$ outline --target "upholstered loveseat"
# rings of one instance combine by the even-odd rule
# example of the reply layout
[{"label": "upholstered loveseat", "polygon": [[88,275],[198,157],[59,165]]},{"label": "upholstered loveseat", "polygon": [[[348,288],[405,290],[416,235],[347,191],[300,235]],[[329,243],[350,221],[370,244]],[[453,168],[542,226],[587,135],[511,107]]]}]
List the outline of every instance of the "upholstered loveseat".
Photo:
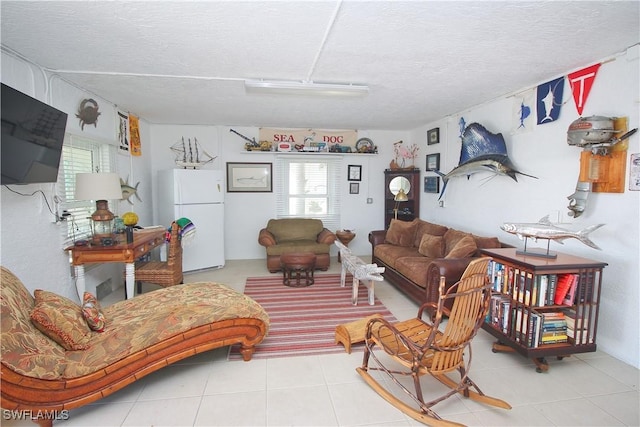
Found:
[{"label": "upholstered loveseat", "polygon": [[[244,360],[250,360],[255,346],[265,338],[269,325],[268,315],[258,303],[224,285],[213,283],[193,283],[157,290],[102,308],[95,302],[81,306],[70,300],[47,291],[35,290],[35,299],[16,276],[3,267],[1,295],[1,407],[5,410],[27,412],[44,416],[39,420],[51,426],[50,414],[82,406],[107,396],[146,375],[187,357],[212,349],[239,343]],[[87,310],[91,315],[85,319]]]},{"label": "upholstered loveseat", "polygon": [[336,239],[336,235],[324,227],[321,220],[305,218],[286,218],[269,220],[267,226],[259,231],[258,243],[266,248],[268,270],[273,273],[281,270],[280,256],[285,253],[313,252],[316,256],[316,269],[327,271],[330,265],[330,248]]},{"label": "upholstered loveseat", "polygon": [[372,246],[372,263],[385,267],[384,279],[394,285],[419,304],[427,302],[437,302],[440,277],[445,277],[447,289],[458,281],[471,260],[480,256],[479,250],[483,248],[492,248],[507,247],[495,237],[483,237],[419,219],[409,222],[393,219],[388,230],[371,231],[368,238]]}]

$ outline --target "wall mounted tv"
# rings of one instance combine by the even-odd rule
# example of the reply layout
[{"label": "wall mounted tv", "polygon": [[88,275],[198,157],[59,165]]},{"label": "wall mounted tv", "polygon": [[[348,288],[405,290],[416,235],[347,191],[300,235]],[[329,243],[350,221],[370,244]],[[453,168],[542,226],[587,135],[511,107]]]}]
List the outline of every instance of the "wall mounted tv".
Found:
[{"label": "wall mounted tv", "polygon": [[67,120],[67,114],[4,84],[1,84],[1,138],[0,142],[1,150],[1,184],[23,184],[56,182],[57,178]]}]

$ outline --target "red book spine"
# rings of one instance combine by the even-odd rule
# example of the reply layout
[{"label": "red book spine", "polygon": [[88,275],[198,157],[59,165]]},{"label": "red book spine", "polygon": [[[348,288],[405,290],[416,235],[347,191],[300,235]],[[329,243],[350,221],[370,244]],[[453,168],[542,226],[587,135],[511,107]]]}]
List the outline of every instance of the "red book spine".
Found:
[{"label": "red book spine", "polygon": [[554,300],[555,305],[561,305],[566,295],[570,288],[571,284],[571,280],[572,278],[570,274],[561,274],[558,278]]}]

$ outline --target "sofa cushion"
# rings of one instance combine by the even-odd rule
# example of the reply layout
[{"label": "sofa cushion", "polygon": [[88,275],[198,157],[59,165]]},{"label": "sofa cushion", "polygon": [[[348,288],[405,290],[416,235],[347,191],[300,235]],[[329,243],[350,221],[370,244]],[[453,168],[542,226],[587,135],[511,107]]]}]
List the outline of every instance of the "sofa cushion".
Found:
[{"label": "sofa cushion", "polygon": [[67,350],[82,350],[89,347],[89,342],[92,336],[91,331],[83,316],[81,307],[69,299],[51,292],[42,290],[35,290],[35,306],[31,312],[31,320],[37,329],[55,341]]},{"label": "sofa cushion", "polygon": [[420,219],[416,219],[416,228],[414,244],[415,247],[419,247],[421,242],[422,236],[425,234],[436,236],[444,236],[444,235],[448,229],[448,227],[428,222]]},{"label": "sofa cushion", "polygon": [[443,236],[435,236],[428,234],[423,234],[418,250],[420,254],[430,258],[440,258],[444,257],[445,246],[445,242]]},{"label": "sofa cushion", "polygon": [[384,243],[375,246],[374,251],[374,256],[391,268],[396,269],[396,263],[399,258],[404,257],[422,257],[419,253],[417,248],[413,247],[405,247]]},{"label": "sofa cushion", "polygon": [[309,240],[316,241],[318,234],[324,229],[322,220],[306,218],[287,218],[285,219],[272,219],[268,221],[267,230],[273,234],[277,243],[305,240]]},{"label": "sofa cushion", "polygon": [[422,288],[426,288],[427,284],[427,270],[433,259],[422,256],[414,257],[408,256],[404,257],[398,258],[395,264],[396,265],[395,269],[407,278]]},{"label": "sofa cushion", "polygon": [[406,247],[410,247],[414,246],[415,233],[417,224],[416,220],[410,222],[394,219],[392,219],[388,230],[387,231],[385,239],[388,243],[399,246]]},{"label": "sofa cushion", "polygon": [[301,241],[296,241],[281,243],[277,245],[267,247],[266,252],[268,256],[272,256],[276,255],[279,256],[285,253],[296,252],[298,253],[303,252],[311,252],[317,255],[330,253],[330,246],[323,243],[318,243],[314,240],[299,240]]},{"label": "sofa cushion", "polygon": [[133,298],[119,302],[104,308],[104,313],[108,321],[104,333],[95,334],[89,350],[67,352],[67,366],[64,373],[65,378],[73,378],[95,372],[135,353],[143,351],[153,345],[164,342],[169,346],[177,341],[171,338],[188,333],[191,329],[214,322],[243,318],[253,318],[261,320],[269,326],[269,317],[265,310],[251,298],[222,284],[207,282],[193,282],[183,286],[174,286],[144,293]]},{"label": "sofa cushion", "polygon": [[471,235],[466,235],[457,241],[455,245],[446,253],[445,258],[464,258],[473,256],[477,252],[477,247],[475,241]]},{"label": "sofa cushion", "polygon": [[102,332],[105,326],[105,317],[103,313],[100,305],[96,297],[92,294],[88,292],[84,292],[82,309],[82,313],[90,329],[95,331]]}]

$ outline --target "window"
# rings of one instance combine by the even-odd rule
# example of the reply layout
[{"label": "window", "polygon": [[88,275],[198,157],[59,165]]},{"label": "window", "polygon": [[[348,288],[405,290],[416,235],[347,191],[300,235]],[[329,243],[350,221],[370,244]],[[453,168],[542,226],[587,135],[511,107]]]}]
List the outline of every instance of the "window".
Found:
[{"label": "window", "polygon": [[[60,209],[68,211],[71,215],[66,222],[67,226],[63,236],[63,243],[66,247],[76,240],[86,238],[91,235],[90,216],[95,210],[95,202],[87,200],[75,200],[75,174],[90,172],[115,172],[115,146],[83,137],[66,134],[63,146],[58,179],[58,197],[60,201]],[[116,206],[115,201],[108,201],[111,211]]]},{"label": "window", "polygon": [[304,158],[287,155],[279,157],[276,162],[277,175],[275,181],[277,204],[277,218],[296,217],[319,218],[327,229],[336,230],[340,228],[340,185],[341,158],[329,158],[316,155],[311,155]]}]

